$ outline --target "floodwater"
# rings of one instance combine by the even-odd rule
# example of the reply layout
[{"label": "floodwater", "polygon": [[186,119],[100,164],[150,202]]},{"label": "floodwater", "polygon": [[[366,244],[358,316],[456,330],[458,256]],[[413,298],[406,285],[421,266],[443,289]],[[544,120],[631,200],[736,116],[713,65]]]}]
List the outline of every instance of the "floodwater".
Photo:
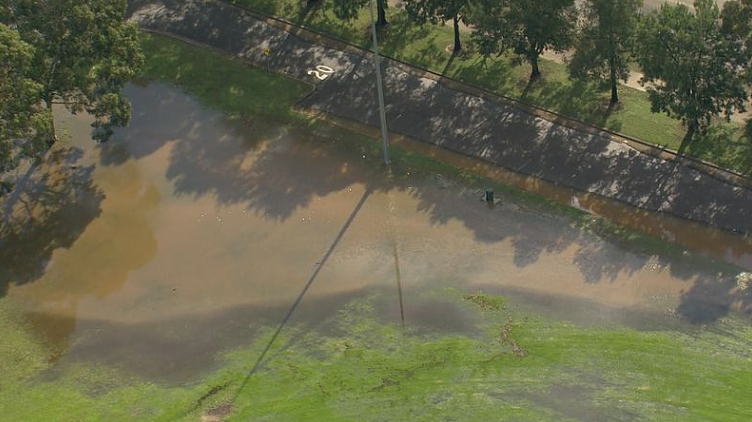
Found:
[{"label": "floodwater", "polygon": [[[61,127],[69,133],[44,166],[20,183],[25,193],[6,200],[0,242],[0,299],[20,310],[31,327],[50,347],[50,360],[61,363],[92,360],[127,367],[147,377],[180,381],[211,365],[216,352],[247,342],[259,324],[279,324],[301,296],[295,318],[313,321],[335,313],[348,300],[380,289],[395,298],[383,311],[385,319],[408,324],[441,326],[461,323],[449,310],[415,301],[417,291],[435,285],[510,295],[522,305],[546,309],[563,318],[622,322],[645,327],[680,315],[687,324],[707,324],[751,305],[736,287],[733,271],[721,270],[697,251],[670,260],[611,243],[572,226],[565,217],[531,209],[509,197],[492,208],[479,200],[479,192],[441,176],[388,177],[353,148],[330,142],[322,135],[312,139],[290,130],[237,125],[198,105],[189,97],[162,84],[127,87],[134,108],[132,123],[102,147],[90,141],[87,118],[61,115]],[[746,240],[705,228],[720,255],[728,255],[724,239],[743,250]],[[749,264],[748,251],[731,253],[730,263]],[[660,216],[642,215],[641,220],[669,221]],[[692,228],[673,220],[662,227]]]}]

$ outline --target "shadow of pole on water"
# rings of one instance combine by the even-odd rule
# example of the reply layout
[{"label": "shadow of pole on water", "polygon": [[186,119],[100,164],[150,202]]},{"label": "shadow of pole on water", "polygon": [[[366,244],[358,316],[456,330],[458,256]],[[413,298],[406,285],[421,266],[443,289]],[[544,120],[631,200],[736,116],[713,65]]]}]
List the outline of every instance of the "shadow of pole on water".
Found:
[{"label": "shadow of pole on water", "polygon": [[324,256],[317,264],[316,268],[291,307],[251,369],[243,380],[232,399],[231,402],[235,401],[240,393],[245,387],[247,383],[260,367],[264,359],[282,330],[286,325],[322,269],[332,254],[372,192],[371,188],[367,187],[359,201]]}]

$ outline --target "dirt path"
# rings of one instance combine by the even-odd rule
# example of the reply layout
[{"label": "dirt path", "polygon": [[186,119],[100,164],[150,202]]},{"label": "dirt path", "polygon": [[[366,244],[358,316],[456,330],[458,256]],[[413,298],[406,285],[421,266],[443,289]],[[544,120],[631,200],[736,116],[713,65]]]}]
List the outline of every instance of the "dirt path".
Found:
[{"label": "dirt path", "polygon": [[[385,71],[387,114],[390,130],[460,153],[485,160],[518,172],[583,191],[597,194],[652,211],[660,211],[734,231],[752,234],[752,191],[732,185],[681,164],[643,154],[612,138],[557,123],[529,113],[493,97],[476,95],[451,88],[452,84],[391,62],[386,62]],[[206,44],[260,65],[266,65],[263,50],[271,48],[270,65],[273,71],[312,82],[318,87],[300,106],[372,125],[378,124],[373,88],[373,67],[369,58],[356,51],[343,51],[330,47],[320,37],[314,44],[220,2],[163,0],[141,5],[132,18],[143,28],[162,31]]]}]

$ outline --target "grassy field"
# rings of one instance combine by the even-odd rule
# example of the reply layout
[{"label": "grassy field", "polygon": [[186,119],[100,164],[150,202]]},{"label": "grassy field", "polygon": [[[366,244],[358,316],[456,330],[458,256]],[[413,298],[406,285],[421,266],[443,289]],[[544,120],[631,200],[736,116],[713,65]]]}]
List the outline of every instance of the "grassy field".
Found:
[{"label": "grassy field", "polygon": [[[192,421],[205,420],[252,421],[425,421],[448,420],[477,421],[572,421],[576,420],[705,421],[748,421],[752,416],[748,393],[752,387],[752,370],[747,345],[752,339],[752,329],[727,321],[715,330],[674,331],[668,330],[642,331],[620,326],[585,327],[524,312],[506,310],[514,305],[499,297],[447,288],[425,291],[410,300],[451,309],[474,324],[460,333],[427,327],[402,328],[399,324],[385,320],[379,310],[389,298],[378,292],[345,304],[334,316],[323,321],[294,323],[285,327],[260,368],[250,379],[245,377],[269,341],[275,328],[268,325],[248,346],[217,352],[217,368],[185,386],[138,378],[126,370],[85,362],[71,363],[52,369],[43,343],[27,333],[23,323],[0,301],[0,370],[0,408],[5,419],[29,422],[132,421]],[[225,419],[208,419],[211,414],[221,414]]]},{"label": "grassy field", "polygon": [[[267,354],[263,364],[251,378],[246,376],[271,338],[276,326],[264,326],[247,346],[217,352],[215,366],[191,382],[178,385],[140,377],[127,370],[83,361],[53,365],[46,343],[32,332],[10,299],[0,297],[0,414],[3,419],[29,422],[150,421],[369,421],[504,420],[567,421],[573,420],[710,421],[747,421],[751,419],[752,364],[748,345],[752,342],[752,328],[729,317],[710,327],[691,327],[666,316],[666,326],[645,331],[616,324],[582,325],[523,310],[507,298],[437,286],[452,284],[438,279],[430,287],[411,292],[411,304],[450,310],[467,324],[465,328],[453,331],[447,326],[413,325],[406,329],[380,311],[393,294],[377,291],[347,301],[322,321],[291,320]],[[241,120],[266,120],[349,139],[356,148],[377,145],[296,115],[290,105],[309,88],[304,84],[249,68],[234,61],[163,38],[144,36],[143,43],[148,62],[142,77],[175,83],[205,103]],[[447,169],[437,163],[394,149],[398,171]]]},{"label": "grassy field", "polygon": [[[680,122],[662,113],[651,113],[647,93],[624,86],[620,88],[621,105],[609,110],[609,93],[589,83],[570,81],[565,65],[547,60],[541,60],[542,79],[529,85],[529,66],[510,56],[485,60],[474,51],[469,34],[462,34],[466,51],[453,58],[446,48],[454,43],[452,29],[444,25],[432,25],[418,26],[409,20],[405,12],[391,7],[387,12],[389,25],[381,30],[381,48],[385,54],[524,102],[544,107],[578,119],[632,136],[653,144],[678,149],[685,132]],[[331,2],[319,1],[316,7],[307,7],[305,2],[294,0],[229,0],[234,4],[278,16],[365,47],[370,46],[369,20],[367,9],[362,10],[357,19],[346,23],[333,15]],[[738,123],[728,123],[715,128],[706,136],[698,137],[688,154],[747,174],[752,174],[752,141],[745,137]]]}]

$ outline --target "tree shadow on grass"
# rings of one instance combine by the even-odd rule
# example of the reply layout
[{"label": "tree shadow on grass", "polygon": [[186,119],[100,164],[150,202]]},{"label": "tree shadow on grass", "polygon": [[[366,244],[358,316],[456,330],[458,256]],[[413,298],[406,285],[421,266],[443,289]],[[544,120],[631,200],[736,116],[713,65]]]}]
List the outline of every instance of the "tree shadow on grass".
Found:
[{"label": "tree shadow on grass", "polygon": [[602,127],[617,131],[621,130],[621,122],[609,120],[613,112],[619,107],[611,104],[605,92],[593,83],[579,80],[573,81],[564,81],[550,80],[544,75],[542,79],[538,81],[521,95],[520,99],[529,103],[538,104],[545,108],[551,109],[568,116]]},{"label": "tree shadow on grass", "polygon": [[454,50],[453,49],[450,57],[446,64],[440,73],[441,75],[445,75],[448,73],[459,54],[462,54],[459,52]]},{"label": "tree shadow on grass", "polygon": [[692,157],[711,162],[747,175],[752,174],[752,137],[748,134],[743,132],[733,124],[717,124],[710,127],[706,133],[697,134],[691,144],[687,147],[686,154]]},{"label": "tree shadow on grass", "polygon": [[539,78],[534,80],[527,77],[520,77],[519,70],[521,64],[511,57],[485,58],[478,56],[467,60],[462,60],[444,70],[444,73],[466,83],[492,90],[499,94],[555,111],[564,115],[616,131],[621,130],[622,125],[620,120],[611,118],[620,110],[620,105],[611,104],[607,92],[596,83],[584,81],[557,80],[558,76],[552,76],[546,72]]},{"label": "tree shadow on grass", "polygon": [[300,4],[295,17],[294,22],[299,25],[306,25],[308,20],[316,17],[316,15],[322,14],[324,10],[322,4],[324,3],[321,1],[307,1],[303,4]]},{"label": "tree shadow on grass", "polygon": [[350,21],[337,18],[334,14],[332,1],[319,0],[312,3],[301,3],[297,15],[294,20],[294,23],[322,32],[331,36],[357,44],[362,44],[369,32],[363,30],[363,28],[359,28]]},{"label": "tree shadow on grass", "polygon": [[489,59],[481,57],[477,57],[473,59],[457,61],[448,71],[448,75],[460,81],[473,85],[483,87],[499,94],[507,96],[514,96],[514,90],[508,88],[517,81],[517,76],[512,68],[503,58],[497,59]]},{"label": "tree shadow on grass", "polygon": [[380,46],[384,54],[413,64],[420,67],[432,69],[448,60],[449,56],[444,52],[442,47],[437,45],[437,33],[432,29],[432,25],[418,25],[411,21],[405,12],[394,15],[389,25],[381,30]]},{"label": "tree shadow on grass", "polygon": [[229,0],[229,2],[236,5],[241,7],[245,7],[255,11],[260,11],[267,14],[275,16],[286,13],[287,11],[280,10],[280,0]]}]

